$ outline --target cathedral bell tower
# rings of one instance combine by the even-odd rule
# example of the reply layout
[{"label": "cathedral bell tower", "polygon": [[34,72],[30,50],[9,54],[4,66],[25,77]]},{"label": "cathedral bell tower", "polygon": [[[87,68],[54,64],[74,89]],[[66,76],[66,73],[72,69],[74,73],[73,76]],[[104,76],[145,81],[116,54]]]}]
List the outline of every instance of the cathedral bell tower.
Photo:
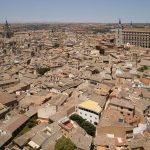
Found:
[{"label": "cathedral bell tower", "polygon": [[11,31],[10,26],[7,21],[6,19],[6,22],[3,28],[4,29],[3,36],[5,38],[11,38],[13,36],[13,32]]},{"label": "cathedral bell tower", "polygon": [[121,23],[121,19],[119,19],[119,22],[115,31],[115,42],[117,46],[121,46],[123,43],[123,38],[122,33],[123,27]]}]

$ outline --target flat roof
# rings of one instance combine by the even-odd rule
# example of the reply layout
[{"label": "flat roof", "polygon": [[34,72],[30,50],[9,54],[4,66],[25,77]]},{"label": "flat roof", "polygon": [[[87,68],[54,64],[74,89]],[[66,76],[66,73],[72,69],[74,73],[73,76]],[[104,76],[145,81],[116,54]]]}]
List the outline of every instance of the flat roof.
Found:
[{"label": "flat roof", "polygon": [[86,101],[80,104],[79,103],[79,107],[87,109],[97,113],[100,113],[102,109],[101,108],[97,102],[90,100],[86,100]]},{"label": "flat roof", "polygon": [[126,108],[128,109],[129,108],[134,109],[134,105],[133,105],[132,101],[124,99],[122,99],[114,98],[110,103],[110,105],[114,105]]},{"label": "flat roof", "polygon": [[25,123],[29,118],[28,116],[27,118],[27,116],[23,114],[24,115],[19,115],[19,117],[15,119],[12,123],[8,124],[8,127],[7,125],[5,129],[11,133],[13,133],[15,131]]},{"label": "flat roof", "polygon": [[123,31],[128,32],[150,32],[150,28],[124,28]]}]

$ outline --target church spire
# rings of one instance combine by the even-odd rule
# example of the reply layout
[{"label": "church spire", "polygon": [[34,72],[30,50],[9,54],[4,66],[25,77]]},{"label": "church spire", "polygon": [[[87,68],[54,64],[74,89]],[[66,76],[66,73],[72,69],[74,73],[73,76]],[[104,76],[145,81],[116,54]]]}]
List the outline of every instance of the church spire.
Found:
[{"label": "church spire", "polygon": [[119,19],[118,27],[121,28],[122,28],[122,26],[121,19]]},{"label": "church spire", "polygon": [[5,25],[8,25],[7,19]]},{"label": "church spire", "polygon": [[121,25],[121,19],[119,19],[119,25]]},{"label": "church spire", "polygon": [[5,30],[8,30],[6,31],[10,30],[9,25],[7,20],[6,19],[5,26]]},{"label": "church spire", "polygon": [[4,27],[3,37],[7,38],[11,38],[13,34],[13,32],[12,32],[8,23],[6,19],[6,21]]},{"label": "church spire", "polygon": [[134,26],[133,25],[132,20],[130,23],[130,27]]}]

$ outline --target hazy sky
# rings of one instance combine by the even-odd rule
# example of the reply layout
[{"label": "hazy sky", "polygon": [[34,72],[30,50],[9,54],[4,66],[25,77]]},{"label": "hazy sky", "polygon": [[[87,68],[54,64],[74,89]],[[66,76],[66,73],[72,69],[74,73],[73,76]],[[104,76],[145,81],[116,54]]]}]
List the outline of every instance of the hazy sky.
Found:
[{"label": "hazy sky", "polygon": [[122,22],[131,22],[131,20],[134,22],[143,22],[150,23],[150,0],[0,0],[0,21],[2,24],[7,18],[8,22],[118,22],[118,19],[121,18]]}]

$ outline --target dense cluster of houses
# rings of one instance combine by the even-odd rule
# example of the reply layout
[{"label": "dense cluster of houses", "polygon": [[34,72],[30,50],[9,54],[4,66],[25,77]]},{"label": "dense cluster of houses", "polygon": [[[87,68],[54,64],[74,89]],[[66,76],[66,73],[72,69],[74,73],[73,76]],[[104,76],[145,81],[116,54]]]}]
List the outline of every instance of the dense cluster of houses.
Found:
[{"label": "dense cluster of houses", "polygon": [[[63,136],[69,138],[76,146],[78,150],[90,150],[92,146],[94,150],[121,150],[125,149],[134,150],[150,150],[150,57],[150,49],[131,47],[127,49],[115,46],[112,42],[113,34],[94,34],[86,32],[81,32],[73,31],[71,27],[65,31],[59,31],[44,30],[20,32],[14,33],[13,37],[9,39],[0,38],[0,149],[13,150],[28,150],[32,149],[53,150],[56,144],[56,140]],[[96,127],[96,132],[95,137],[88,135],[84,129],[75,122],[69,118],[73,114],[77,114],[88,121]],[[37,124],[24,133],[20,133],[35,116]],[[50,68],[42,76],[37,70],[37,68]]]}]

